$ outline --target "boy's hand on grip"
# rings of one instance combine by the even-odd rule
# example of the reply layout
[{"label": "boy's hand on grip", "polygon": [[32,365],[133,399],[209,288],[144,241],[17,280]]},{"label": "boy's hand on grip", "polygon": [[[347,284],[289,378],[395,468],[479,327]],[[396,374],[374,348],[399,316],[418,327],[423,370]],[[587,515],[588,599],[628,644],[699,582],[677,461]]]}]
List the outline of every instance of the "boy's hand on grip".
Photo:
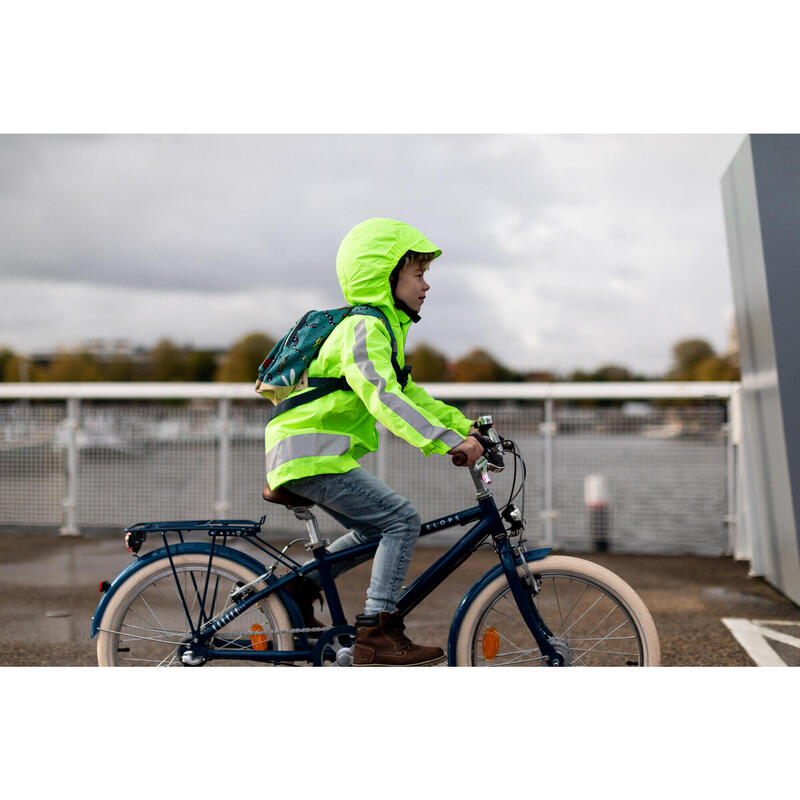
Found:
[{"label": "boy's hand on grip", "polygon": [[447,452],[452,455],[452,461],[455,466],[470,466],[476,462],[483,454],[483,447],[474,436],[470,435],[461,443]]}]

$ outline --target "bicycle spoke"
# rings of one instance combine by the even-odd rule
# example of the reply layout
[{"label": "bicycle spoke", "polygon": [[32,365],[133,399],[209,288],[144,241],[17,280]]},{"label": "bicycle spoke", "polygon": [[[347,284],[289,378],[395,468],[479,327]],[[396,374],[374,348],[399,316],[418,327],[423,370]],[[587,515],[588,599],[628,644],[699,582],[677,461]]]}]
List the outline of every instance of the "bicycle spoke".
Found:
[{"label": "bicycle spoke", "polygon": [[152,609],[143,595],[140,598],[142,602],[148,610],[155,621],[159,626],[163,628],[163,626],[155,612]]},{"label": "bicycle spoke", "polygon": [[[235,606],[230,600],[230,591],[234,585],[249,583],[256,576],[227,559],[223,567],[216,562],[209,568],[209,557],[203,553],[193,564],[190,557],[179,553],[171,563],[166,558],[163,568],[153,571],[150,577],[132,590],[127,603],[118,611],[113,623],[100,628],[102,636],[109,637],[106,652],[111,663],[123,663],[133,666],[164,666],[181,665],[181,643],[190,641],[190,632],[196,620],[211,622]],[[219,652],[244,653],[254,650],[252,625],[259,624],[267,632],[291,627],[288,618],[273,615],[286,613],[277,597],[253,604],[232,622],[236,631],[224,626],[206,646]],[[291,650],[294,642],[289,634],[269,635],[270,649]]]},{"label": "bicycle spoke", "polygon": [[[493,608],[492,611],[496,614],[504,617],[516,623],[520,621],[520,617],[510,615],[496,608]],[[519,613],[519,610],[517,606],[515,601],[512,601],[513,609]]]},{"label": "bicycle spoke", "polygon": [[[590,652],[595,649],[600,642],[599,642],[588,649],[577,659],[572,663],[575,663],[586,656]],[[625,625],[627,621],[623,621],[619,626],[612,631],[612,633]],[[602,641],[604,640],[599,640]]]},{"label": "bicycle spoke", "polygon": [[181,642],[178,640],[174,640],[160,639],[155,637],[141,636],[137,636],[134,634],[118,632],[119,637],[118,644],[129,644],[136,641],[143,641],[169,645],[173,647]]},{"label": "bicycle spoke", "polygon": [[145,626],[135,625],[128,623],[124,623],[121,627],[119,633],[121,633],[125,630],[129,629],[156,632],[165,635],[173,635],[184,639],[187,633],[184,631],[172,630],[165,628],[153,628]]},{"label": "bicycle spoke", "polygon": [[624,656],[630,658],[638,658],[638,653],[630,653],[619,651],[597,650],[592,651],[596,654],[617,655]]},{"label": "bicycle spoke", "polygon": [[529,650],[520,653],[518,657],[509,661],[507,661],[501,664],[492,664],[492,666],[512,666],[517,664],[535,662],[542,662],[545,657],[541,655],[530,658],[523,658],[527,655],[530,655],[535,651]]},{"label": "bicycle spoke", "polygon": [[[181,614],[185,613],[182,605],[179,601],[179,599],[175,599],[174,596],[167,596],[162,589],[158,584],[153,584],[152,586],[147,588],[152,588],[169,604],[175,607]],[[171,588],[174,590],[174,587]]]},{"label": "bicycle spoke", "polygon": [[177,651],[173,650],[164,657],[159,664],[159,666],[170,666],[174,665],[178,663],[177,658]]},{"label": "bicycle spoke", "polygon": [[558,593],[557,585],[553,581],[553,591],[555,596],[558,612],[560,623],[560,627],[567,623],[564,619],[563,614],[561,610],[559,598]]},{"label": "bicycle spoke", "polygon": [[[570,606],[566,617],[563,622],[565,626],[573,612],[578,606],[590,587],[587,583],[580,595],[574,603],[572,601],[572,587],[574,582],[571,578],[569,582],[570,586]],[[566,635],[560,632],[556,635]],[[556,581],[551,581],[554,586]]]},{"label": "bicycle spoke", "polygon": [[579,648],[581,646],[576,643],[585,642],[593,642],[598,643],[606,641],[634,640],[638,637],[631,635],[626,636],[591,637],[572,637],[569,639],[571,648],[575,650],[576,644]]},{"label": "bicycle spoke", "polygon": [[[538,647],[531,649],[519,649],[498,653],[491,661],[484,658],[479,659],[485,664],[492,666],[506,666],[516,663],[522,657],[538,652]],[[502,659],[508,658],[513,656],[517,657],[509,661],[503,661]],[[532,660],[540,660],[545,657],[539,655]]]},{"label": "bicycle spoke", "polygon": [[[636,665],[642,662],[641,651],[635,652],[642,639],[634,621],[626,607],[613,593],[593,577],[584,577],[578,572],[549,572],[546,568],[539,574],[540,588],[534,600],[538,614],[554,634],[553,646],[564,658],[567,665],[582,666]],[[474,623],[481,635],[473,634],[472,655],[473,663],[491,666],[543,666],[549,662],[537,646],[519,647],[515,642],[526,641],[525,637],[531,635],[506,582],[497,581],[497,594],[487,596],[481,616]],[[481,638],[490,626],[501,643],[499,652],[490,660],[482,657]]]},{"label": "bicycle spoke", "polygon": [[589,637],[610,617],[618,610],[618,606],[615,605],[594,627],[588,633]]},{"label": "bicycle spoke", "polygon": [[572,623],[572,625],[561,633],[559,635],[563,637],[567,636],[570,630],[579,622],[599,603],[602,598],[602,594],[579,618]]}]

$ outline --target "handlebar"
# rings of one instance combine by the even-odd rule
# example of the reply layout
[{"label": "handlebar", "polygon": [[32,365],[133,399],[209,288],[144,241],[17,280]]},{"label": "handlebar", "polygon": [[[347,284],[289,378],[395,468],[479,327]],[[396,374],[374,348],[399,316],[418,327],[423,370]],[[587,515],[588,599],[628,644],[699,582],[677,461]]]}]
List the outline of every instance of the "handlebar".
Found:
[{"label": "handlebar", "polygon": [[[492,417],[484,416],[478,419],[475,424],[479,432],[469,433],[483,446],[483,456],[475,462],[476,466],[486,466],[489,470],[498,472],[504,470],[503,450],[502,441],[493,426]],[[456,466],[466,466],[467,458],[465,453],[459,452],[452,455],[452,463]]]},{"label": "handlebar", "polygon": [[467,456],[462,451],[453,455],[451,460],[454,465],[459,467],[465,465],[467,460]]},{"label": "handlebar", "polygon": [[[519,531],[523,529],[525,496],[525,463],[515,444],[512,440],[500,436],[493,426],[492,417],[487,415],[478,418],[473,426],[474,430],[469,435],[477,439],[483,449],[483,453],[471,466],[469,474],[476,488],[476,499],[481,502],[487,498],[491,498],[492,493],[489,487],[492,483],[491,473],[504,471],[504,454],[511,454],[514,469],[509,498],[503,509],[503,518],[510,522],[512,531]],[[467,455],[461,451],[452,454],[452,463],[457,466],[466,466]],[[522,491],[522,508],[518,508],[512,502]],[[517,486],[517,460],[521,469],[521,483]]]}]

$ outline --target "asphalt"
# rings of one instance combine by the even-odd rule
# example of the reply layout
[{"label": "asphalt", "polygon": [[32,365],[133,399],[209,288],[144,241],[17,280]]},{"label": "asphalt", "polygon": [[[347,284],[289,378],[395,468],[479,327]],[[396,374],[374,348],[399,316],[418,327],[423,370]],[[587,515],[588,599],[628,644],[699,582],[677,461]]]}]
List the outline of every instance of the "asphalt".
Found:
[{"label": "asphalt", "polygon": [[[17,533],[0,532],[0,666],[95,666],[95,642],[89,638],[90,621],[100,597],[98,586],[102,580],[110,580],[131,560],[120,536],[64,537],[48,532],[29,531]],[[570,552],[605,565],[635,588],[651,611],[660,636],[663,666],[753,666],[753,662],[721,620],[728,617],[797,624],[784,630],[800,632],[800,609],[760,578],[748,576],[748,563],[726,558]],[[497,561],[492,549],[481,549],[410,615],[406,623],[409,634],[420,643],[445,645],[451,617],[468,587]],[[361,611],[370,568],[366,563],[339,579],[343,605],[349,619]],[[411,581],[444,551],[440,548],[417,547],[408,576]],[[800,650],[787,645],[780,654],[790,665],[800,665]],[[297,545],[296,556],[303,556],[302,545]]]}]

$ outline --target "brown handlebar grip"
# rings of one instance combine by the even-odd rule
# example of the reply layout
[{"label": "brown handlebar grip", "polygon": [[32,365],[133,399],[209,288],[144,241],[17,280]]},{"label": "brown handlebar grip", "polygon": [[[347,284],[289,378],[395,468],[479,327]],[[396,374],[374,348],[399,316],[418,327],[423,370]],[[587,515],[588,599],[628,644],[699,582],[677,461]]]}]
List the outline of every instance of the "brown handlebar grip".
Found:
[{"label": "brown handlebar grip", "polygon": [[452,463],[456,466],[464,466],[467,461],[467,455],[462,452],[458,452],[452,455]]}]

